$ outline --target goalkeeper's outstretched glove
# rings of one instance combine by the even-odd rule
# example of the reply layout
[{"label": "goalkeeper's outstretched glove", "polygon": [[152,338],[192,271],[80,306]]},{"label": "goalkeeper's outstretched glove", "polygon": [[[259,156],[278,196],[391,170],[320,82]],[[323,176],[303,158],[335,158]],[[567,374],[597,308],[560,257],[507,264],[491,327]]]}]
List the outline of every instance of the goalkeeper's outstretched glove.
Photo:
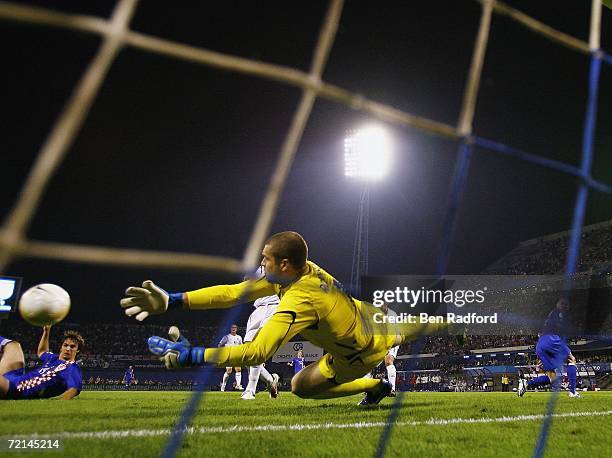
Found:
[{"label": "goalkeeper's outstretched glove", "polygon": [[149,349],[153,355],[160,356],[160,361],[163,361],[167,369],[175,369],[183,367],[189,367],[195,365],[200,365],[204,363],[204,347],[193,347],[187,339],[179,333],[178,328],[174,327],[170,328],[169,334],[172,340],[156,336],[149,337],[148,342]]},{"label": "goalkeeper's outstretched glove", "polygon": [[150,315],[160,314],[165,312],[169,308],[180,308],[183,304],[183,293],[169,293],[156,285],[151,280],[147,280],[142,283],[142,287],[129,287],[126,291],[126,295],[131,296],[121,299],[120,303],[127,316],[135,316],[138,321],[142,321]]}]

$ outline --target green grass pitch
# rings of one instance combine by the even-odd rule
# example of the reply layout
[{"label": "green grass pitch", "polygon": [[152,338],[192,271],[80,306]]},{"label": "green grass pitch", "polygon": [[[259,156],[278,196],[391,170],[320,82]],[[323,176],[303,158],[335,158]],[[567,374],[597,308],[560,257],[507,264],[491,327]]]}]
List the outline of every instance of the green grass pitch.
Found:
[{"label": "green grass pitch", "polygon": [[[374,408],[363,409],[356,406],[359,396],[323,401],[302,400],[283,391],[276,400],[269,399],[267,393],[259,393],[254,401],[242,401],[237,392],[213,393],[206,392],[178,457],[282,456],[287,457],[373,457],[393,400],[387,399]],[[3,442],[0,455],[20,457],[34,456],[117,457],[156,457],[162,451],[170,429],[191,393],[185,392],[99,392],[85,391],[75,400],[0,401],[0,436]],[[454,457],[527,457],[532,455],[549,393],[527,393],[524,398],[518,398],[512,393],[406,393],[385,456]],[[547,457],[587,456],[592,457],[612,456],[610,439],[612,420],[612,392],[588,392],[580,399],[569,399],[566,392],[559,395],[546,452]],[[29,438],[35,434],[61,438],[63,451],[6,452],[8,438]]]}]

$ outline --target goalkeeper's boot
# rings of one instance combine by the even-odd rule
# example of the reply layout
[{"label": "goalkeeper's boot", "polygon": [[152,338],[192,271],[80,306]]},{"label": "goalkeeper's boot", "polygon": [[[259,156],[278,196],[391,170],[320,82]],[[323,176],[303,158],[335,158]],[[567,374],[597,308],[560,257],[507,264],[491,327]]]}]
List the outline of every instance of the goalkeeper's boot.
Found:
[{"label": "goalkeeper's boot", "polygon": [[357,404],[360,406],[367,406],[376,405],[380,403],[382,399],[390,395],[392,391],[392,386],[390,382],[383,378],[380,385],[376,391],[367,391],[363,399]]},{"label": "goalkeeper's boot", "polygon": [[278,374],[274,373],[273,375],[272,373],[272,379],[273,379],[268,388],[269,392],[270,398],[277,398],[278,394],[278,390],[279,378]]}]

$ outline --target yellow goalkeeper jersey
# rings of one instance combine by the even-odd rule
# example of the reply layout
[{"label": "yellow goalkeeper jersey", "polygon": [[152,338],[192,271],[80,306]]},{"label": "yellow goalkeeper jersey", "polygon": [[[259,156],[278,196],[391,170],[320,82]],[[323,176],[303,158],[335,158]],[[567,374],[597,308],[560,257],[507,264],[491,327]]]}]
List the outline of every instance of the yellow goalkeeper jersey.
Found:
[{"label": "yellow goalkeeper jersey", "polygon": [[[367,303],[354,299],[344,291],[341,285],[334,277],[312,262],[308,261],[306,272],[295,282],[285,287],[270,283],[264,278],[252,282],[247,281],[233,285],[214,286],[188,292],[188,308],[195,309],[227,308],[237,304],[240,299],[246,303],[258,298],[275,294],[279,296],[280,302],[276,312],[261,330],[253,341],[239,346],[206,349],[205,362],[222,366],[256,365],[269,359],[277,352],[280,347],[298,333],[314,344],[323,348],[333,356],[349,362],[373,351],[379,352],[383,349],[373,347],[390,347],[393,340],[384,325],[375,325],[372,316],[378,309]],[[386,336],[381,339],[374,336]]]}]

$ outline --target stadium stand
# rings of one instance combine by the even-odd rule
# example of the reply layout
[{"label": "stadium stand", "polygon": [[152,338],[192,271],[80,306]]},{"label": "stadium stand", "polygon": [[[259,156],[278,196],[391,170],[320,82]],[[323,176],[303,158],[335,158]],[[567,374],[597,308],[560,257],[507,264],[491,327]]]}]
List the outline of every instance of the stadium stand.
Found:
[{"label": "stadium stand", "polygon": [[[482,390],[486,382],[490,382],[486,389],[500,389],[499,381],[506,371],[515,373],[514,367],[534,368],[536,364],[535,348],[537,335],[517,335],[509,332],[508,335],[467,335],[461,346],[455,336],[427,336],[418,356],[413,354],[410,344],[401,346],[396,364],[398,370],[400,387],[405,390],[446,390],[457,391]],[[87,344],[81,357],[87,389],[123,389],[122,378],[125,368],[131,364],[136,368],[136,382],[130,389],[173,390],[189,390],[194,388],[195,372],[189,370],[174,372],[164,370],[163,365],[148,353],[145,340],[151,335],[165,335],[167,327],[157,325],[62,323],[55,327],[50,347],[58,346],[62,331],[75,328],[85,336]],[[526,241],[486,269],[483,273],[493,275],[559,274],[564,268],[562,261],[567,248],[569,232],[562,232]],[[612,220],[586,227],[583,233],[579,275],[590,275],[612,263]],[[587,338],[577,336],[570,339],[570,347],[580,362],[593,368],[594,378],[588,379],[587,386],[597,386],[600,381],[603,387],[612,388],[610,377],[612,365],[612,345],[598,345]],[[39,330],[21,322],[11,325],[11,337],[21,342],[31,367],[35,365]],[[216,346],[215,335],[219,332],[216,326],[185,326],[180,330],[189,339],[205,346]],[[293,371],[286,364],[267,362],[268,369],[282,376],[281,387],[288,388]],[[519,303],[524,299],[518,291],[515,295],[505,296],[504,300]],[[612,284],[612,272],[603,269],[603,283]],[[219,377],[212,377],[209,389],[219,389],[216,383],[223,370],[219,369]],[[417,359],[410,372],[405,372],[410,358]],[[499,373],[491,374],[494,367],[503,368]],[[239,334],[244,334],[245,329],[239,329]],[[510,386],[516,381],[511,376]],[[302,340],[298,334],[293,340]]]},{"label": "stadium stand", "polygon": [[[565,231],[532,239],[522,242],[513,250],[485,269],[482,273],[492,275],[528,275],[561,274],[566,267],[564,263],[569,243],[570,231]],[[593,272],[612,263],[612,220],[602,222],[584,227],[582,234],[581,253],[576,272]]]}]

